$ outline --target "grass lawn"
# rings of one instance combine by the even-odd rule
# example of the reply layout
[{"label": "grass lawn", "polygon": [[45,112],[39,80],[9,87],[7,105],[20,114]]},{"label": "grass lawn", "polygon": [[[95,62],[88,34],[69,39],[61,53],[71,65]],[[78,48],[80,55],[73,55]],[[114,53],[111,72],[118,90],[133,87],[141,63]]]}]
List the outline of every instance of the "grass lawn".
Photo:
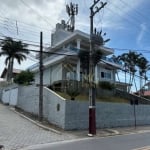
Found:
[{"label": "grass lawn", "polygon": [[[101,102],[108,102],[123,103],[129,103],[129,101],[125,99],[115,96],[110,96],[112,97],[104,96],[106,97],[102,96],[104,97],[98,97],[97,96],[96,101]],[[75,99],[75,100],[82,101],[88,101],[89,97],[88,99],[88,95],[80,95],[82,94],[78,95]],[[68,100],[70,100],[70,96],[65,93],[61,92],[55,92],[64,98]]]}]

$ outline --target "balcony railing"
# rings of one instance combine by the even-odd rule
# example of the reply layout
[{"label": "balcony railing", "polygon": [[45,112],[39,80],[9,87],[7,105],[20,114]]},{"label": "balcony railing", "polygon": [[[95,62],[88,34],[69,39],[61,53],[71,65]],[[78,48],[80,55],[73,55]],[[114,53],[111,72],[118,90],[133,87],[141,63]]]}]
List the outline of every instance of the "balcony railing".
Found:
[{"label": "balcony railing", "polygon": [[122,66],[122,63],[120,62],[115,61],[111,58],[106,57],[102,57],[102,60],[104,60],[111,63],[116,64],[120,66]]}]

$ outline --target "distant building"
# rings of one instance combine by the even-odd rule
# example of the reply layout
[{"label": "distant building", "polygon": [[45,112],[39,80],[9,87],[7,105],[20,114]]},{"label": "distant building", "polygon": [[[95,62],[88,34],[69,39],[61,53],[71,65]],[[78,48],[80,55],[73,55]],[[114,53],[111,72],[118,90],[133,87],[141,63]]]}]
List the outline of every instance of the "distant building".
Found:
[{"label": "distant building", "polygon": [[115,84],[116,88],[120,90],[128,92],[132,85],[132,84],[121,82],[116,81]]},{"label": "distant building", "polygon": [[[6,68],[5,67],[0,77],[1,78],[4,80],[8,79],[7,78],[7,75],[8,69]],[[13,73],[12,78],[13,78],[23,70],[17,69],[13,69]]]},{"label": "distant building", "polygon": [[150,82],[147,82],[139,91],[135,92],[135,94],[143,96],[150,96]]}]

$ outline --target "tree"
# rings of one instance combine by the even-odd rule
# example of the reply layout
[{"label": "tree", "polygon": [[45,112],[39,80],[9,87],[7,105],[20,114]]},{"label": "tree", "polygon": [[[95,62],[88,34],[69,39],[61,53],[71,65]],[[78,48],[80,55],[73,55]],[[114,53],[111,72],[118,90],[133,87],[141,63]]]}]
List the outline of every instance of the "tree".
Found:
[{"label": "tree", "polygon": [[[129,53],[125,53],[120,56],[118,56],[120,59],[121,60],[124,62],[125,70],[125,75],[126,73],[126,68],[128,68],[130,73],[129,85],[130,84],[132,84],[134,80],[135,74],[137,70],[136,67],[138,63],[138,61],[141,56],[141,54],[137,54],[139,53],[133,51],[129,51]],[[130,90],[129,88],[128,93]],[[136,84],[135,85],[136,87]],[[137,90],[137,87],[136,88]]]},{"label": "tree", "polygon": [[27,85],[32,84],[30,83],[34,81],[34,74],[28,70],[29,71],[23,71],[14,78],[14,82],[20,84]]},{"label": "tree", "polygon": [[128,62],[127,64],[128,60],[128,56],[127,53],[125,53],[121,55],[116,58],[117,60],[117,61],[121,62],[119,61],[123,62],[125,75],[125,85],[127,83],[126,79],[126,75],[128,68]]},{"label": "tree", "polygon": [[146,74],[149,69],[150,71],[150,65],[148,61],[145,57],[141,56],[138,60],[137,66],[139,67],[140,82],[140,94],[141,96],[142,85],[143,87],[142,78],[146,79],[145,80],[145,83],[147,78]]},{"label": "tree", "polygon": [[[78,57],[80,58],[81,66],[82,69],[85,75],[89,74],[89,51],[81,50],[78,52]],[[99,50],[94,50],[93,54],[92,55],[92,59],[94,67],[97,65],[97,64],[101,59],[103,55],[101,51]]]},{"label": "tree", "polygon": [[11,38],[10,37],[6,37],[0,44],[1,47],[0,56],[6,56],[5,62],[6,66],[7,64],[8,66],[7,81],[10,81],[12,77],[13,69],[14,59],[15,61],[15,58],[20,65],[22,61],[26,59],[26,54],[30,53],[29,52],[26,48],[27,48],[27,44],[22,43],[22,41],[15,41]]},{"label": "tree", "polygon": [[[129,51],[128,56],[128,65],[131,76],[130,75],[130,80],[129,84],[132,84],[134,80],[135,74],[137,70],[136,67],[138,63],[139,57],[140,59],[141,54],[137,54],[139,53],[133,51]],[[137,89],[136,85],[135,83],[136,91]]]},{"label": "tree", "polygon": [[85,75],[86,73],[86,76],[89,72],[89,52],[88,51],[80,50],[78,53],[78,57],[80,58],[81,66],[82,69]]},{"label": "tree", "polygon": [[67,83],[67,87],[66,92],[71,98],[71,100],[75,100],[75,97],[79,95],[81,91],[81,85],[79,81],[73,80],[69,80]]}]

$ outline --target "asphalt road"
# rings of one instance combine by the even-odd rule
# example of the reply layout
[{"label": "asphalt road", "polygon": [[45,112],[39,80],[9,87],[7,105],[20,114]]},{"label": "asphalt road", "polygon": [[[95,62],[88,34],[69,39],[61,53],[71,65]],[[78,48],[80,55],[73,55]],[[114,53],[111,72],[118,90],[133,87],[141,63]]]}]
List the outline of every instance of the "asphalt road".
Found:
[{"label": "asphalt road", "polygon": [[141,133],[125,135],[114,136],[102,138],[98,137],[94,138],[93,137],[84,139],[78,140],[67,141],[54,143],[43,145],[39,145],[28,148],[28,150],[150,150],[150,148],[145,148],[150,146],[150,133],[146,132],[148,133]]}]

